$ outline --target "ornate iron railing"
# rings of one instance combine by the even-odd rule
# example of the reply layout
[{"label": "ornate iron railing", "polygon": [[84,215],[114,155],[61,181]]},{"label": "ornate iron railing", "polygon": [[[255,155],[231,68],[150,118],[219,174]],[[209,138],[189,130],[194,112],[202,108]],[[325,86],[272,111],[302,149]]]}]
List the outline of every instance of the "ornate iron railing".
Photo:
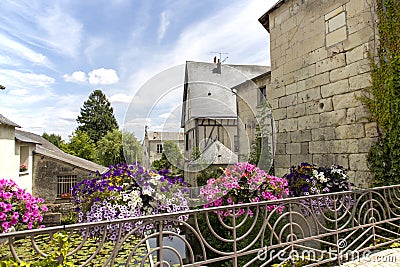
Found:
[{"label": "ornate iron railing", "polygon": [[[74,262],[80,266],[271,266],[275,264],[282,266],[294,266],[293,261],[301,261],[302,266],[315,266],[331,262],[337,264],[367,255],[371,250],[387,246],[400,240],[400,185],[385,187],[280,200],[194,210],[183,212],[105,222],[78,224],[2,234],[0,238],[9,240],[7,246],[9,255],[19,260],[25,260],[30,255],[36,253],[44,257],[54,249],[59,249],[60,243],[51,248],[50,240],[55,233],[60,232],[69,233],[70,245],[66,260]],[[112,227],[120,229],[117,242],[106,242],[107,232]],[[141,224],[126,234],[122,230],[127,224],[136,225]],[[94,229],[102,232],[95,237],[90,238],[84,235]],[[22,252],[17,249],[29,241],[31,245]],[[189,218],[185,221],[181,221],[183,215]],[[241,215],[228,215],[227,211]],[[6,256],[3,247],[2,257]],[[178,227],[179,231],[172,229]]]}]

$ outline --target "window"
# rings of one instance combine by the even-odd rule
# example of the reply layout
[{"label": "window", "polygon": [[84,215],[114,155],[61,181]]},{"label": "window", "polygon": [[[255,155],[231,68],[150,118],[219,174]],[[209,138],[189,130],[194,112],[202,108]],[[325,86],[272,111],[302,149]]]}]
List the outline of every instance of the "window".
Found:
[{"label": "window", "polygon": [[19,171],[22,172],[26,172],[28,170],[29,156],[29,147],[27,146],[21,146],[20,149],[20,160]]},{"label": "window", "polygon": [[259,90],[259,99],[258,104],[261,104],[266,98],[266,86],[262,86],[264,87],[260,87]]},{"label": "window", "polygon": [[76,185],[77,185],[77,176],[75,175],[71,175],[67,176],[58,176],[57,179],[57,198],[59,198],[66,197],[66,198],[70,197],[71,189],[73,187]]},{"label": "window", "polygon": [[187,132],[185,135],[185,150],[189,150],[189,135]]},{"label": "window", "polygon": [[157,144],[157,153],[162,153],[163,151],[163,149],[162,144]]},{"label": "window", "polygon": [[330,47],[338,43],[345,41],[347,38],[347,32],[346,11],[344,6],[341,6],[333,10],[324,16],[325,20],[325,35],[326,47]]}]

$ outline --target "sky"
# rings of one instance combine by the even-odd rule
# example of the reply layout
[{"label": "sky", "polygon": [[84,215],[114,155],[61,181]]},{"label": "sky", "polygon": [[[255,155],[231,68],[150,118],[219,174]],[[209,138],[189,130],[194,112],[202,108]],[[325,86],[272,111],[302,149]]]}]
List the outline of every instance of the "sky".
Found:
[{"label": "sky", "polygon": [[[77,127],[76,119],[84,102],[94,90],[99,89],[103,91],[113,107],[115,116],[122,130],[124,126],[126,113],[134,103],[133,99],[141,92],[140,97],[145,98],[147,93],[157,92],[157,88],[150,88],[143,86],[160,73],[190,61],[213,62],[214,52],[223,52],[222,58],[229,64],[245,64],[270,65],[269,56],[269,35],[258,20],[277,0],[143,0],[67,0],[63,1],[29,0],[10,1],[2,0],[0,6],[0,84],[6,86],[6,90],[0,90],[0,113],[26,130],[40,135],[45,132],[59,134],[65,141]],[[166,94],[159,98],[154,109],[138,122],[139,127],[135,128],[135,134],[139,139],[143,138],[145,124],[153,131],[162,130],[167,118],[179,113],[179,105],[182,101],[182,92],[178,88],[170,94]],[[185,76],[182,70],[182,83]]]}]

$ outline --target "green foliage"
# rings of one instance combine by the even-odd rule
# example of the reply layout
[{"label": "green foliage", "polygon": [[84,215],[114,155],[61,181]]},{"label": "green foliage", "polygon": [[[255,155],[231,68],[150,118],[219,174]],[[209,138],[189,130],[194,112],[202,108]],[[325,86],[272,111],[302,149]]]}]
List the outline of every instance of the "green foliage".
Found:
[{"label": "green foliage", "polygon": [[81,131],[77,130],[70,136],[70,140],[67,144],[62,143],[60,148],[65,152],[69,154],[93,161],[95,159],[95,155],[96,147],[93,141],[86,132]]},{"label": "green foliage", "polygon": [[67,256],[68,250],[70,246],[69,242],[69,238],[68,234],[60,232],[61,233],[55,233],[50,243],[51,246],[57,245],[60,248],[58,250],[54,250],[48,254],[46,258],[41,260],[37,260],[34,262],[25,262],[23,261],[19,262],[13,259],[4,260],[0,261],[0,267],[15,267],[19,266],[28,267],[74,267],[74,262],[65,260]]},{"label": "green foliage", "polygon": [[142,150],[142,146],[139,140],[135,137],[133,133],[127,132],[123,131],[125,132],[122,132],[122,137],[123,151],[125,158],[126,162],[132,163],[133,162],[141,162],[142,160],[143,151]]},{"label": "green foliage", "polygon": [[117,129],[113,129],[115,130],[110,131],[98,141],[97,145],[96,154],[96,161],[100,164],[105,166],[109,166],[115,164],[125,162],[125,159],[123,154],[122,137],[122,132]]},{"label": "green foliage", "polygon": [[86,132],[90,138],[96,143],[111,130],[118,129],[118,124],[115,117],[114,118],[113,109],[108,100],[101,90],[94,90],[90,95],[87,101],[85,101],[83,106],[77,119],[78,125],[79,123],[78,130],[81,131]]},{"label": "green foliage", "polygon": [[369,111],[371,120],[377,122],[380,132],[379,141],[371,149],[367,158],[370,170],[374,173],[374,185],[381,185],[400,184],[400,74],[400,33],[398,30],[400,27],[400,1],[392,0],[377,0],[379,44],[377,57],[371,57],[371,86],[365,90],[365,95],[359,99],[365,104]]},{"label": "green foliage", "polygon": [[184,159],[178,145],[174,142],[170,140],[168,140],[163,142],[163,151],[161,159],[153,161],[151,168],[158,171],[160,170],[167,169],[171,170],[172,175],[175,176],[183,176],[183,169]]},{"label": "green foliage", "polygon": [[62,138],[60,135],[57,135],[53,133],[51,134],[43,133],[42,136],[44,138],[54,145],[58,147],[59,149],[61,145],[63,143]]}]

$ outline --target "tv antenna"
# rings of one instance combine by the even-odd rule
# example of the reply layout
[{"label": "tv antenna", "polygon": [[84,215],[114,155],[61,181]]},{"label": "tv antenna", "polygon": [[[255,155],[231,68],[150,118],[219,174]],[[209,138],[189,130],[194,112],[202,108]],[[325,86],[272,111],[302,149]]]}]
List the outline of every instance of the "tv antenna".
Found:
[{"label": "tv antenna", "polygon": [[214,57],[214,63],[219,63],[217,62],[224,63],[228,58],[228,56],[226,56],[222,61],[222,55],[228,55],[228,53],[220,52],[210,52],[210,53],[219,55],[218,62],[217,60],[217,56]]}]

